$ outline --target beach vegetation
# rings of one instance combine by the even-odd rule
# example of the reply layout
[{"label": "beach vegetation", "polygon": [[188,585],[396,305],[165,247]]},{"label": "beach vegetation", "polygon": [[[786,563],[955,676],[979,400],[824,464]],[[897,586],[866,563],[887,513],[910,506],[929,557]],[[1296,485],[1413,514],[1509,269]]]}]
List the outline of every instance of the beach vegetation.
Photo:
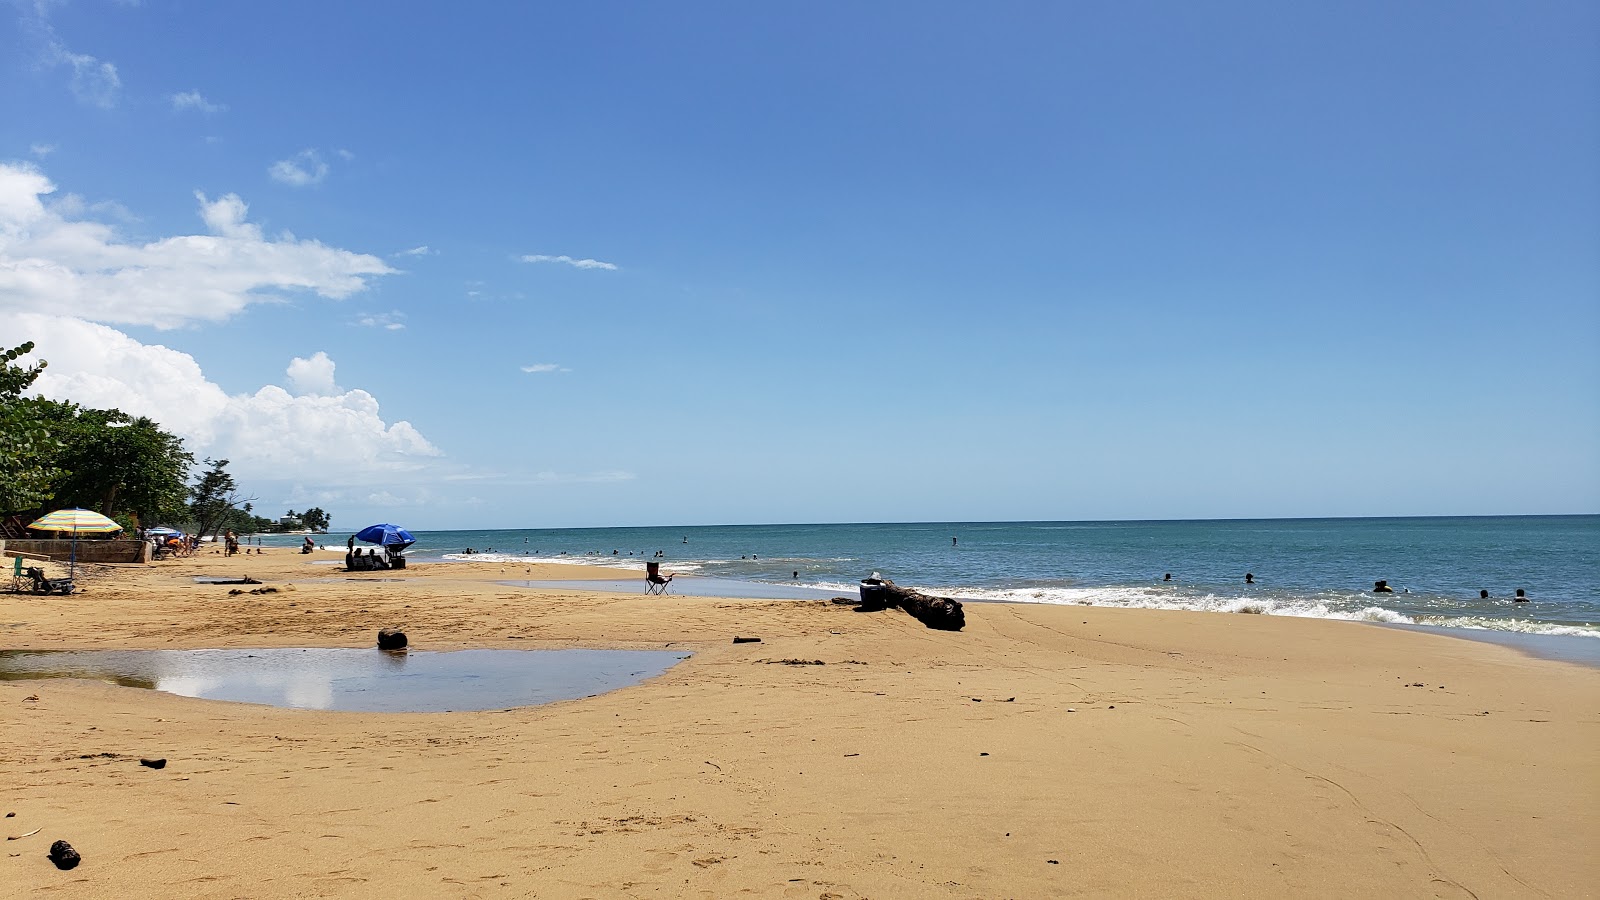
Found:
[{"label": "beach vegetation", "polygon": [[319,507],[313,507],[297,514],[292,509],[287,515],[291,517],[298,517],[304,528],[314,532],[326,533],[330,525],[331,517]]},{"label": "beach vegetation", "polygon": [[84,408],[71,403],[52,403],[47,411],[50,432],[61,441],[60,473],[53,488],[57,505],[94,509],[109,517],[127,516],[130,521],[153,524],[184,518],[188,493],[187,479],[194,460],[179,438],[161,429],[157,423],[146,417],[133,417],[115,409],[108,410]]},{"label": "beach vegetation", "polygon": [[248,531],[254,519],[252,503],[256,498],[245,498],[240,495],[233,475],[225,470],[229,463],[227,459],[215,460],[208,458],[203,461],[206,468],[191,488],[189,511],[197,535],[219,534],[224,528],[234,530],[236,525]]},{"label": "beach vegetation", "polygon": [[39,396],[27,397],[25,393],[48,365],[44,359],[30,365],[18,364],[18,360],[32,352],[34,344],[30,341],[0,353],[0,512],[8,513],[36,509],[53,497],[53,484],[62,472],[57,462],[62,444],[53,437],[46,423],[48,401]]}]

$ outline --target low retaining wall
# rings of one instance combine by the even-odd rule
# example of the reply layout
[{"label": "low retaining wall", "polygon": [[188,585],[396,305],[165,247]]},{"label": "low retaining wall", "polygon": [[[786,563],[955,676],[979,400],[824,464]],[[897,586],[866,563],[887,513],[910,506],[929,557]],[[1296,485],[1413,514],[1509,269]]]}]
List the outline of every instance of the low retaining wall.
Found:
[{"label": "low retaining wall", "polygon": [[[87,540],[79,539],[76,548],[76,558],[77,562],[100,563],[132,563],[149,561],[150,544],[134,540]],[[73,542],[69,539],[21,540],[0,540],[0,552],[16,552],[46,555],[57,561],[66,561],[73,557]]]}]

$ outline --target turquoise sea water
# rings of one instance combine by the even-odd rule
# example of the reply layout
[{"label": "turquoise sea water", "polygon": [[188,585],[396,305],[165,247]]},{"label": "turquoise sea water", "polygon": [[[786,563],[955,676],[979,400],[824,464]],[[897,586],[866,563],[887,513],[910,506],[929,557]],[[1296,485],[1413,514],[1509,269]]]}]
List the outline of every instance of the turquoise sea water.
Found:
[{"label": "turquoise sea water", "polygon": [[[1199,610],[1334,618],[1600,638],[1600,516],[1175,521],[772,525],[414,532],[419,542],[407,555],[418,561],[455,559],[576,562],[638,570],[660,550],[666,571],[751,582],[818,587],[853,593],[859,579],[876,572],[907,586],[966,599]],[[1377,579],[1386,579],[1396,594],[1371,593]],[[293,546],[301,538],[275,535],[268,542]],[[1525,589],[1532,602],[1513,603],[1517,588]],[[343,532],[324,539],[342,552]],[[1247,571],[1258,583],[1244,584]]]}]

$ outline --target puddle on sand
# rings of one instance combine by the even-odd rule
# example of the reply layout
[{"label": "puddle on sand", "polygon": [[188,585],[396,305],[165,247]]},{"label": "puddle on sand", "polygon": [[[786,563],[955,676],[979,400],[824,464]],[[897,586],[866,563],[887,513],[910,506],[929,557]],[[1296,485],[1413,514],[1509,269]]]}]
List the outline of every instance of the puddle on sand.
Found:
[{"label": "puddle on sand", "polygon": [[0,680],[86,678],[192,697],[307,709],[367,712],[435,712],[496,710],[582,698],[635,684],[660,674],[688,655],[680,651],[567,649],[539,650],[380,651],[375,649],[310,649],[38,651],[0,651]]}]

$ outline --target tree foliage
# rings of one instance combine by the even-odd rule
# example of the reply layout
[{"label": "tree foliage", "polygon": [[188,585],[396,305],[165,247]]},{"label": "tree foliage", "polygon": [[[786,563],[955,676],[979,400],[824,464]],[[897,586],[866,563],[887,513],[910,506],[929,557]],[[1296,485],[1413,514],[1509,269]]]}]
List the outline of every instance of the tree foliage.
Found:
[{"label": "tree foliage", "polygon": [[305,528],[315,532],[327,532],[331,519],[329,515],[319,507],[312,507],[299,514],[300,520]]},{"label": "tree foliage", "polygon": [[59,504],[96,509],[109,517],[125,511],[145,525],[182,518],[186,512],[187,480],[194,459],[177,437],[164,431],[150,418],[129,416],[118,410],[85,409],[72,404],[54,404],[51,430],[63,443],[61,461],[64,474],[56,481],[55,498]]},{"label": "tree foliage", "polygon": [[34,350],[33,342],[25,342],[17,347],[0,353],[0,512],[13,512],[37,509],[53,496],[53,485],[63,472],[56,462],[62,446],[52,435],[45,420],[51,402],[39,397],[25,397],[24,393],[48,365],[43,359],[31,366],[18,365],[16,361]]},{"label": "tree foliage", "polygon": [[207,468],[191,488],[190,514],[198,535],[215,535],[237,523],[233,521],[236,514],[243,513],[248,516],[250,504],[255,498],[244,498],[239,495],[235,478],[225,470],[230,460],[215,460],[208,458],[203,461]]}]

